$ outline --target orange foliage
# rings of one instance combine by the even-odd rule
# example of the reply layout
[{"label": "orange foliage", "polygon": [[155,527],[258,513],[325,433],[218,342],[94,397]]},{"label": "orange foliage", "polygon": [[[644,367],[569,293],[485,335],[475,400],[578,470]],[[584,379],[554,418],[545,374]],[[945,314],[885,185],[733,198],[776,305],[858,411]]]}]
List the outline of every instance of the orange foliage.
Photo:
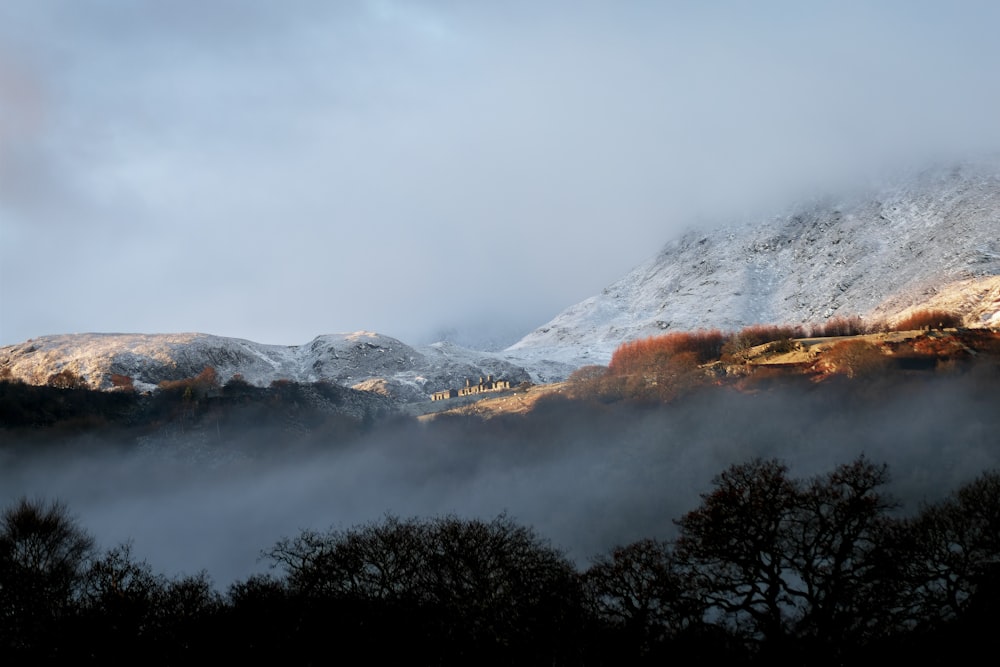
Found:
[{"label": "orange foliage", "polygon": [[691,333],[679,332],[633,341],[621,345],[614,353],[608,368],[608,376],[601,385],[612,393],[619,393],[624,397],[661,401],[669,401],[706,382],[706,377],[699,364],[718,359],[726,336],[716,329]]},{"label": "orange foliage", "polygon": [[70,389],[87,388],[87,384],[83,378],[68,369],[63,370],[51,375],[47,379],[46,384],[51,387],[63,389]]},{"label": "orange foliage", "polygon": [[925,329],[934,329],[955,328],[962,325],[962,321],[959,315],[943,310],[924,309],[913,313],[909,316],[895,323],[891,328],[895,331],[905,331]]},{"label": "orange foliage", "polygon": [[862,340],[847,340],[838,342],[823,354],[822,364],[834,372],[841,373],[850,378],[873,376],[885,370],[888,364],[888,360],[878,345]]},{"label": "orange foliage", "polygon": [[127,375],[114,373],[110,377],[112,387],[120,391],[131,392],[135,391],[133,380],[130,376]]},{"label": "orange foliage", "polygon": [[172,391],[172,390],[183,391],[190,390],[189,394],[194,395],[202,395],[210,390],[219,388],[217,373],[213,367],[205,367],[203,371],[196,376],[179,380],[169,381],[162,381],[157,385],[161,390]]},{"label": "orange foliage", "polygon": [[868,328],[860,317],[855,316],[853,317],[834,317],[821,324],[814,326],[811,334],[816,337],[829,337],[862,335],[868,332]]},{"label": "orange foliage", "polygon": [[677,332],[628,342],[621,345],[614,353],[608,367],[611,374],[624,375],[637,372],[643,372],[650,367],[666,363],[671,359],[685,355],[696,364],[706,363],[719,358],[726,337],[720,330],[701,330],[694,332]]},{"label": "orange foliage", "polygon": [[967,351],[964,345],[958,340],[949,336],[944,338],[940,338],[923,335],[913,340],[912,348],[915,353],[923,355],[939,357],[950,357],[956,355],[965,355]]}]

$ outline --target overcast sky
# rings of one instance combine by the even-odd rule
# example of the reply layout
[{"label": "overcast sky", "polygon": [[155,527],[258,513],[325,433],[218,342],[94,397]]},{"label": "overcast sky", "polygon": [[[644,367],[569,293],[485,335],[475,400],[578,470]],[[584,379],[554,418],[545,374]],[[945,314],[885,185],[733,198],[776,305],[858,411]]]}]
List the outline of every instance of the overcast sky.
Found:
[{"label": "overcast sky", "polygon": [[463,341],[516,338],[622,276],[687,226],[725,224],[898,163],[1000,150],[1000,2],[760,2],[412,1],[6,0],[0,11],[0,345],[55,333],[196,331],[282,344],[302,344],[321,334],[368,329],[420,344],[447,335]]}]

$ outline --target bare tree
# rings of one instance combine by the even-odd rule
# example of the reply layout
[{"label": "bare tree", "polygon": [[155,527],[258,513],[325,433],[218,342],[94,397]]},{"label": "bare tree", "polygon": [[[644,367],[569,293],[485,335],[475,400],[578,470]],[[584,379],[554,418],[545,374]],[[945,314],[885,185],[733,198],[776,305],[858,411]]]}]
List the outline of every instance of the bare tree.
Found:
[{"label": "bare tree", "polygon": [[0,514],[0,637],[8,649],[19,650],[40,645],[38,639],[54,631],[56,625],[71,609],[80,590],[88,563],[94,552],[94,540],[80,527],[64,505],[58,502],[44,503],[23,498]]},{"label": "bare tree", "polygon": [[583,579],[588,602],[599,619],[622,633],[630,646],[635,646],[640,655],[649,653],[657,645],[700,623],[704,612],[704,602],[697,597],[691,595],[688,584],[678,565],[670,544],[652,539],[644,539],[627,545],[615,547],[609,554],[599,556],[584,574]]},{"label": "bare tree", "polygon": [[924,623],[935,624],[962,619],[972,607],[983,584],[996,581],[1000,570],[1000,472],[990,471],[964,486],[940,503],[924,508],[913,523],[914,542],[918,550],[917,587]]},{"label": "bare tree", "polygon": [[858,643],[889,628],[902,591],[903,566],[889,539],[896,524],[889,513],[897,504],[879,490],[888,480],[887,468],[861,458],[805,483],[787,477],[787,468],[776,460],[756,460],[730,468],[715,479],[713,492],[703,495],[702,505],[679,520],[678,554],[709,611],[734,630],[778,652],[793,645],[821,644],[826,652],[846,642]]}]

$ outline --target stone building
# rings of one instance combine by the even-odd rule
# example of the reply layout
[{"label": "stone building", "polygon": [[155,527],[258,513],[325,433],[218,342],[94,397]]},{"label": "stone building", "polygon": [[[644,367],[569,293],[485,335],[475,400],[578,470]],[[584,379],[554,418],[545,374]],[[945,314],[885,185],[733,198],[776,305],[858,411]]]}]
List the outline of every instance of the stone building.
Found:
[{"label": "stone building", "polygon": [[454,389],[448,389],[441,391],[435,392],[432,394],[431,399],[433,401],[445,400],[450,398],[454,398],[458,396],[458,391]]},{"label": "stone building", "polygon": [[431,397],[431,401],[445,400],[451,398],[468,396],[488,392],[507,390],[511,388],[509,380],[495,380],[492,375],[488,375],[485,379],[480,376],[478,384],[473,385],[470,379],[466,379],[465,386],[457,390],[450,389],[433,393]]}]

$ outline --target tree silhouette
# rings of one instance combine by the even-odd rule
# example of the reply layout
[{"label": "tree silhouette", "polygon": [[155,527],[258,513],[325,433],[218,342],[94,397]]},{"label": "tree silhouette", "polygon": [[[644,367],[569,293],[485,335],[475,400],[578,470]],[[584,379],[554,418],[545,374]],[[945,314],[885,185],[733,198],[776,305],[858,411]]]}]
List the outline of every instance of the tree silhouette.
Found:
[{"label": "tree silhouette", "polygon": [[727,469],[714,480],[714,491],[704,495],[702,505],[678,521],[681,532],[676,551],[710,612],[720,614],[723,622],[769,651],[781,655],[807,646],[832,659],[838,646],[861,643],[892,628],[892,616],[902,589],[904,563],[893,549],[890,537],[897,523],[888,515],[896,504],[879,490],[888,481],[887,468],[861,458],[805,483],[788,478],[786,466],[777,461],[756,459]]},{"label": "tree silhouette", "polygon": [[576,572],[563,555],[540,540],[532,531],[501,515],[491,522],[445,517],[425,521],[392,517],[351,530],[322,533],[306,531],[297,538],[282,540],[266,554],[274,564],[286,571],[290,592],[316,601],[351,602],[355,620],[366,617],[369,625],[381,626],[380,632],[397,632],[412,638],[414,652],[433,662],[489,657],[503,662],[516,662],[529,656],[550,656],[575,644],[566,638],[576,630],[573,616],[580,608],[580,594]]},{"label": "tree silhouette", "polygon": [[771,642],[778,642],[787,632],[789,609],[793,602],[788,593],[786,575],[792,566],[788,527],[796,509],[798,491],[794,482],[787,477],[787,467],[775,460],[754,459],[748,463],[732,466],[714,479],[714,492],[703,495],[702,505],[677,521],[681,534],[677,544],[678,554],[687,567],[692,581],[709,607],[716,609],[735,624],[736,629]]},{"label": "tree silhouette", "polygon": [[996,581],[1000,559],[1000,472],[990,471],[964,486],[940,503],[924,508],[913,523],[918,554],[920,607],[925,611],[925,622],[935,624],[963,618],[976,598],[981,583],[992,585]]},{"label": "tree silhouette", "polygon": [[644,539],[627,545],[615,547],[609,554],[598,557],[583,576],[587,599],[597,617],[622,635],[622,643],[633,650],[638,657],[651,653],[659,645],[696,625],[700,625],[705,605],[698,597],[691,595],[688,583],[679,567],[669,544],[653,539]]},{"label": "tree silhouette", "polygon": [[20,651],[42,646],[40,639],[54,634],[59,624],[72,609],[88,563],[94,552],[93,539],[79,527],[64,505],[58,502],[44,503],[23,498],[0,514],[0,641],[7,650]]}]

